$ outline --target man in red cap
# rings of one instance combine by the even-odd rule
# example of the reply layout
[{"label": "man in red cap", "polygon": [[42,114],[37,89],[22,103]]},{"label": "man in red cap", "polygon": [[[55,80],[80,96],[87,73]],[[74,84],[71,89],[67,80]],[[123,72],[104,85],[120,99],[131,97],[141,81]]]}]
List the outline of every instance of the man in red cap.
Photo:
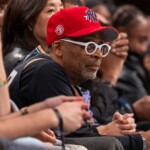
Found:
[{"label": "man in red cap", "polygon": [[[81,94],[77,86],[80,83],[89,79],[94,79],[99,68],[103,57],[105,57],[109,52],[111,48],[106,42],[112,41],[117,38],[118,34],[114,28],[110,26],[102,26],[96,16],[95,13],[86,7],[77,7],[74,8],[63,10],[53,15],[50,19],[47,28],[47,42],[48,48],[44,48],[47,54],[43,53],[36,54],[29,57],[21,64],[14,70],[10,76],[11,80],[10,87],[10,94],[12,99],[17,103],[19,107],[24,107],[43,100],[48,97],[51,97],[59,95],[68,95],[72,96]],[[122,149],[118,142],[114,138],[106,137],[100,137],[98,133],[108,133],[109,130],[109,135],[123,135],[123,130],[125,134],[130,134],[135,132],[135,127],[134,120],[130,114],[122,115],[118,114],[114,116],[114,121],[106,126],[102,128],[98,127],[91,127],[86,124],[80,129],[76,132],[70,135],[72,137],[87,137],[85,138],[78,138],[66,140],[67,142],[84,145],[89,149],[94,149],[96,150],[100,148],[103,149]],[[125,149],[132,149],[141,150],[145,145],[140,134],[127,136],[120,138],[120,139]],[[38,47],[35,51],[41,51],[42,47]]]}]

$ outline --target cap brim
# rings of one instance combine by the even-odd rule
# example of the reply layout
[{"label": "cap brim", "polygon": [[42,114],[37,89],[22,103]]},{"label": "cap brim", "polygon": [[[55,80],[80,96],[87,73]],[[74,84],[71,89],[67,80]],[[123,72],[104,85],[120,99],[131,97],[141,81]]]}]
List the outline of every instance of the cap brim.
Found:
[{"label": "cap brim", "polygon": [[88,35],[93,33],[98,32],[101,34],[102,34],[103,38],[105,42],[109,42],[115,40],[118,36],[118,31],[114,28],[110,26],[101,26],[97,28],[94,28],[92,27],[84,29],[74,33],[66,35],[68,37],[79,37]]}]

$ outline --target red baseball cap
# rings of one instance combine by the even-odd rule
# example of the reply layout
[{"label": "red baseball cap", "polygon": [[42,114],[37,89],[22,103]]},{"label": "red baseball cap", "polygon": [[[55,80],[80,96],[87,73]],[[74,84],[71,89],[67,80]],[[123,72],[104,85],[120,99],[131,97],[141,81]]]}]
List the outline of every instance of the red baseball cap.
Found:
[{"label": "red baseball cap", "polygon": [[86,7],[73,7],[75,8],[64,9],[58,12],[51,17],[48,22],[47,29],[47,34],[46,41],[48,46],[49,46],[55,41],[65,37],[71,37],[69,38],[85,36],[96,32],[100,32],[100,34],[102,34],[104,38],[104,41],[107,42],[112,41],[117,38],[118,34],[117,30],[111,26],[102,26],[97,18],[95,13],[90,9]]}]

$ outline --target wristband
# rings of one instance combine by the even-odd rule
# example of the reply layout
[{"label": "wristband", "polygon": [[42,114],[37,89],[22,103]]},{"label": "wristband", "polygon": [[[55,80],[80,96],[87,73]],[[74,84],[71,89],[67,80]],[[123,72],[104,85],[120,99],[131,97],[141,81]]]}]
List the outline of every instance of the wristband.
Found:
[{"label": "wristband", "polygon": [[63,131],[63,120],[61,115],[59,111],[57,110],[59,109],[53,108],[52,108],[56,115],[59,121],[59,129],[62,133]]},{"label": "wristband", "polygon": [[65,147],[62,133],[63,131],[63,120],[61,114],[58,109],[54,108],[51,109],[55,112],[55,113],[59,121],[59,129],[56,133],[58,137],[62,142],[61,145],[62,143],[62,149],[65,150]]},{"label": "wristband", "polygon": [[4,81],[0,81],[0,87],[1,87],[5,86],[8,82],[6,78]]}]

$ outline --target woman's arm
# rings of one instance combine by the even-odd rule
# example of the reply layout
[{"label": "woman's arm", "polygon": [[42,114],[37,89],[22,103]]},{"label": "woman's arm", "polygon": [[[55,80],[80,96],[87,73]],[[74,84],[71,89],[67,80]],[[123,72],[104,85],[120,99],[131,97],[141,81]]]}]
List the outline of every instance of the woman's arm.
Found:
[{"label": "woman's arm", "polygon": [[0,41],[0,117],[5,115],[9,114],[11,110],[10,103],[10,99],[8,89],[7,83],[5,83],[7,78],[6,75],[4,68],[2,53],[1,44],[1,39]]},{"label": "woman's arm", "polygon": [[[3,137],[10,138],[14,138],[26,136],[33,136],[37,134],[50,128],[58,128],[59,126],[59,120],[57,117],[56,113],[51,109],[45,109],[43,110],[31,113],[21,116],[9,119],[3,120],[0,121],[0,136]],[[83,119],[89,115],[85,110],[88,106],[82,102],[65,102],[57,107],[57,109],[60,113],[63,119],[64,133],[67,134],[74,131],[82,126],[84,122],[83,123]]]},{"label": "woman's arm", "polygon": [[46,109],[48,110],[45,110],[34,113],[27,115],[22,116],[15,118],[5,120],[1,120],[0,123],[0,137],[11,138],[15,138],[27,136],[33,136],[39,133],[44,130],[46,130],[50,127],[56,127],[58,125],[58,121],[54,113],[51,109]]},{"label": "woman's arm", "polygon": [[[83,97],[69,96],[56,96],[58,97],[48,98],[47,99],[43,101],[32,105],[28,107],[26,107],[28,111],[28,113],[31,113],[41,110],[48,108],[53,108],[60,105],[61,104],[65,102],[74,102],[76,101],[81,102],[83,101]],[[1,120],[9,119],[21,116],[21,111],[18,111],[4,116],[2,117],[0,117],[0,121]],[[23,107],[22,111],[24,109]]]}]

